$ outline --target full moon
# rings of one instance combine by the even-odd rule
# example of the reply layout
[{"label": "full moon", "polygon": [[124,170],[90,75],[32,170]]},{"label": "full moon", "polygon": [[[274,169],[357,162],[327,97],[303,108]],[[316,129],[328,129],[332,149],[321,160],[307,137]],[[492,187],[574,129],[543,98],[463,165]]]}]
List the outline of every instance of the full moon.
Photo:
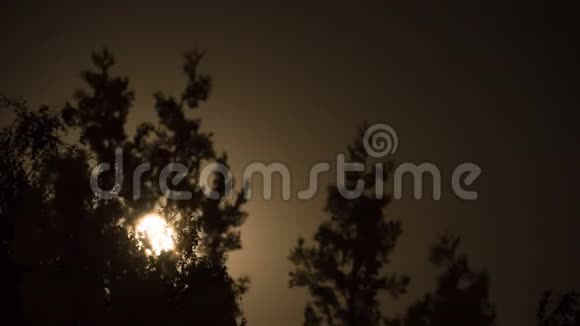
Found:
[{"label": "full moon", "polygon": [[139,239],[144,239],[149,245],[150,249],[146,249],[145,251],[147,255],[154,255],[158,256],[165,251],[172,251],[175,247],[174,238],[175,234],[174,230],[161,215],[154,214],[148,214],[138,221],[136,228],[137,234]]}]

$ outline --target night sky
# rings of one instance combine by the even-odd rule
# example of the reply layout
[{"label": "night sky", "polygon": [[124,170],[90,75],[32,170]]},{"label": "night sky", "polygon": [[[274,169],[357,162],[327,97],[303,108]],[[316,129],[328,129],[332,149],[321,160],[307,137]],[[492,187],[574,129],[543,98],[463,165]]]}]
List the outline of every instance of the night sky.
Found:
[{"label": "night sky", "polygon": [[[546,289],[567,290],[580,287],[580,257],[577,250],[580,219],[577,190],[580,185],[578,142],[578,75],[574,66],[578,56],[571,51],[577,40],[570,8],[480,5],[462,6],[403,6],[384,3],[321,3],[211,5],[208,1],[151,5],[140,3],[88,5],[48,2],[17,1],[0,5],[0,94],[21,97],[33,104],[62,105],[82,85],[78,72],[89,67],[91,51],[106,46],[117,56],[114,72],[128,75],[137,97],[126,127],[130,135],[141,121],[156,121],[152,94],[158,90],[177,94],[184,82],[181,72],[182,53],[197,46],[207,51],[202,69],[213,76],[215,86],[210,99],[198,112],[204,130],[215,132],[216,147],[227,152],[235,176],[239,179],[244,166],[252,162],[282,162],[291,169],[293,193],[306,188],[310,166],[320,161],[334,162],[337,153],[344,152],[362,121],[390,124],[399,134],[399,147],[394,162],[433,162],[439,166],[443,179],[442,200],[413,200],[410,190],[388,207],[387,215],[403,221],[403,232],[389,268],[412,276],[410,292],[396,302],[384,299],[385,311],[396,312],[434,286],[435,273],[426,260],[430,244],[445,230],[460,232],[473,266],[487,269],[491,277],[491,293],[500,325],[532,325],[540,292]],[[321,187],[315,199],[283,201],[277,189],[270,201],[255,196],[245,207],[250,216],[242,229],[243,250],[231,254],[227,263],[234,275],[248,274],[253,278],[250,290],[242,304],[250,325],[300,325],[307,291],[288,288],[288,272],[292,269],[287,256],[300,234],[309,239],[322,219],[326,187]],[[472,188],[480,193],[477,201],[461,201],[451,193],[450,176],[455,166],[466,161],[477,163],[484,171]],[[325,184],[334,181],[329,172],[321,178]],[[2,115],[3,126],[9,118]]]}]

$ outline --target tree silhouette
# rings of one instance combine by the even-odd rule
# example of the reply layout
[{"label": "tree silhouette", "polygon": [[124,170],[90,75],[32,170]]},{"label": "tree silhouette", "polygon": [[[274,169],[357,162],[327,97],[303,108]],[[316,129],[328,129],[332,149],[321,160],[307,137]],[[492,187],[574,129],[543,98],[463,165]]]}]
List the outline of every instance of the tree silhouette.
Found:
[{"label": "tree silhouette", "polygon": [[489,301],[489,278],[485,272],[475,272],[470,269],[466,255],[457,253],[460,243],[460,238],[453,235],[445,235],[432,247],[429,261],[440,269],[441,273],[438,277],[435,291],[426,295],[416,303],[410,306],[404,319],[404,326],[420,326],[435,325],[458,326],[468,325],[477,326],[494,325],[495,315],[494,308]]},{"label": "tree silhouette", "polygon": [[561,295],[557,303],[553,301],[554,294],[550,291],[546,291],[542,296],[539,302],[537,316],[537,326],[575,326],[580,325],[580,293],[573,291]]},{"label": "tree silhouette", "polygon": [[59,119],[48,113],[48,109],[45,105],[36,112],[29,111],[25,102],[0,96],[0,109],[15,112],[15,120],[0,132],[0,199],[0,255],[2,266],[0,273],[2,303],[1,308],[3,324],[23,324],[20,313],[22,306],[19,296],[23,282],[32,269],[38,267],[40,259],[45,259],[48,249],[42,246],[35,246],[26,241],[34,238],[41,239],[45,229],[50,227],[48,218],[40,219],[39,214],[44,208],[46,199],[51,197],[51,191],[42,184],[41,173],[45,162],[55,156],[57,151],[63,147],[59,136],[64,128]]},{"label": "tree silhouette", "polygon": [[[395,298],[404,293],[409,282],[409,277],[393,274],[383,275],[383,270],[401,232],[400,221],[387,221],[382,211],[389,202],[389,197],[377,198],[373,190],[376,184],[375,171],[346,172],[345,181],[346,189],[354,189],[358,179],[365,181],[365,191],[359,198],[347,199],[341,195],[337,185],[330,186],[325,210],[331,217],[320,225],[314,237],[314,244],[308,247],[303,238],[299,239],[297,247],[291,251],[289,258],[294,265],[294,270],[290,274],[290,287],[307,287],[313,300],[305,308],[305,325],[319,325],[323,322],[329,325],[380,325],[384,318],[380,310],[377,295],[380,291],[387,291]],[[349,162],[370,163],[369,159],[363,145],[362,140],[365,128],[361,128],[359,135],[353,145],[348,148]]]},{"label": "tree silhouette", "polygon": [[[195,50],[185,56],[184,69],[188,82],[179,99],[159,93],[155,94],[155,106],[159,119],[159,124],[142,123],[131,140],[123,129],[135,96],[127,78],[110,75],[115,59],[106,49],[93,54],[92,58],[96,69],[83,72],[82,76],[89,89],[76,91],[74,103],[66,103],[59,115],[44,106],[37,113],[30,110],[25,102],[1,98],[0,107],[16,112],[15,122],[1,132],[0,179],[1,257],[8,267],[3,270],[2,280],[7,286],[3,294],[14,307],[7,307],[8,315],[19,323],[75,325],[110,324],[195,324],[234,325],[241,317],[239,298],[247,288],[247,276],[235,282],[229,275],[224,265],[228,252],[241,247],[239,229],[246,216],[242,209],[245,199],[240,193],[228,198],[225,185],[229,180],[218,174],[210,185],[219,195],[211,199],[203,195],[200,171],[205,164],[217,162],[227,165],[227,155],[215,153],[210,133],[200,132],[200,119],[187,117],[186,109],[195,109],[209,97],[211,85],[209,76],[197,72],[203,53]],[[155,256],[146,254],[148,243],[140,239],[133,226],[142,215],[153,211],[165,216],[176,232],[175,251]],[[171,200],[158,186],[157,182],[165,166],[175,162],[183,164],[190,172],[180,183],[171,187],[172,191],[187,190],[192,194],[189,200]],[[90,188],[91,172],[97,164],[105,162],[116,168],[98,174],[97,185],[104,191],[96,194]],[[143,174],[139,197],[134,194],[135,170],[141,163],[149,163],[149,169]],[[80,135],[79,141],[64,142],[65,133]],[[122,167],[115,159],[115,152],[122,149],[123,160]],[[117,184],[116,171],[124,178],[122,184]],[[102,196],[110,189],[112,196]]]}]

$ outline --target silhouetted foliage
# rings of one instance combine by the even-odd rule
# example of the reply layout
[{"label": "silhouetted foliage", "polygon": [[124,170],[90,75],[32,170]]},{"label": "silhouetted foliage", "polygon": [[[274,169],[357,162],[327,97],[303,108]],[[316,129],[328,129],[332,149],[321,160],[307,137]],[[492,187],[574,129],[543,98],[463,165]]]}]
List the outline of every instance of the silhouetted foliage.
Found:
[{"label": "silhouetted foliage", "polygon": [[[234,282],[224,266],[228,251],[242,248],[238,229],[247,215],[241,209],[246,200],[240,193],[229,199],[225,191],[225,179],[218,174],[211,185],[220,195],[213,200],[204,196],[199,177],[201,168],[207,163],[218,162],[227,165],[227,155],[216,153],[210,133],[200,131],[200,120],[188,117],[186,110],[198,108],[209,96],[211,85],[209,76],[198,73],[198,66],[203,56],[198,50],[185,55],[184,71],[189,81],[178,99],[159,93],[155,95],[155,106],[159,119],[159,124],[142,123],[131,140],[125,132],[125,121],[135,98],[127,77],[111,76],[115,58],[106,50],[92,54],[95,70],[84,71],[82,76],[89,89],[75,91],[75,103],[67,103],[59,114],[53,114],[49,108],[42,106],[38,112],[29,111],[26,102],[0,97],[0,108],[16,112],[16,120],[0,133],[0,220],[1,260],[7,264],[2,270],[3,302],[9,302],[6,313],[16,324],[95,325],[112,324],[235,325],[241,318],[239,300],[250,280],[246,277]],[[139,218],[153,210],[165,216],[177,233],[175,252],[165,252],[157,257],[146,254],[147,242],[140,240],[133,227]],[[187,200],[170,200],[158,187],[159,176],[169,163],[180,163],[189,169],[189,175],[171,190],[189,190],[193,195]],[[102,161],[116,168],[100,174],[97,183],[102,190],[113,190],[111,198],[95,195],[90,187],[90,172]],[[134,196],[134,171],[143,162],[151,165],[141,178],[140,196]],[[123,149],[123,167],[115,160],[115,149]],[[115,185],[115,170],[123,174],[123,186]],[[64,141],[66,133],[80,136],[78,141]]]},{"label": "silhouetted foliage", "polygon": [[555,296],[551,291],[546,291],[542,296],[539,302],[537,316],[537,326],[576,326],[580,325],[580,295],[578,292],[572,291],[559,296],[559,299],[553,300]]},{"label": "silhouetted foliage", "polygon": [[47,216],[41,220],[33,221],[46,205],[46,200],[52,196],[52,189],[48,189],[41,179],[45,162],[52,160],[64,146],[59,136],[64,128],[57,117],[49,114],[47,107],[43,106],[36,112],[29,111],[25,102],[0,96],[0,109],[14,112],[16,116],[12,124],[0,131],[0,223],[0,257],[2,264],[0,270],[1,294],[1,318],[7,323],[21,324],[21,301],[18,299],[25,276],[38,265],[38,261],[27,254],[33,254],[35,258],[44,257],[48,249],[42,245],[35,248],[28,240],[41,236],[45,230],[52,226]]},{"label": "silhouetted foliage", "polygon": [[404,326],[425,326],[432,325],[461,326],[465,325],[480,326],[494,325],[495,311],[489,300],[489,278],[485,272],[475,272],[470,269],[466,255],[457,253],[460,243],[460,238],[452,235],[446,235],[431,249],[430,262],[439,268],[441,272],[437,279],[437,285],[434,292],[426,294],[423,299],[410,306],[404,319]]},{"label": "silhouetted foliage", "polygon": [[[290,253],[289,258],[294,265],[294,271],[290,273],[290,287],[305,287],[309,290],[312,300],[305,309],[305,325],[320,325],[323,321],[329,325],[380,325],[384,318],[380,310],[377,295],[380,291],[387,291],[395,298],[404,293],[409,282],[409,277],[392,274],[385,274],[384,269],[388,263],[388,258],[394,248],[401,231],[400,222],[386,220],[383,213],[384,208],[389,202],[389,197],[377,198],[373,190],[375,186],[375,171],[346,172],[345,184],[347,189],[354,189],[358,179],[365,181],[365,191],[359,198],[347,199],[341,195],[336,184],[330,187],[325,211],[330,215],[330,219],[320,225],[314,237],[314,245],[308,246],[303,239],[299,239],[297,247]],[[353,146],[349,147],[349,162],[370,163],[362,142],[362,138],[365,128],[361,128],[360,133]]]}]

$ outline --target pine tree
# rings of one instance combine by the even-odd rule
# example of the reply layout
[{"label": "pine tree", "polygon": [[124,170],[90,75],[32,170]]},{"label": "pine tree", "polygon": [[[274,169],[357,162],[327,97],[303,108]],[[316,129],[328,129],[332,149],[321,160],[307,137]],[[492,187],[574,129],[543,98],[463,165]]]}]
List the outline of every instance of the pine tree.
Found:
[{"label": "pine tree", "polygon": [[[307,287],[313,300],[305,308],[305,325],[318,325],[324,322],[329,325],[380,325],[384,319],[377,296],[380,291],[386,291],[396,298],[405,292],[409,281],[409,277],[384,273],[390,255],[401,233],[401,224],[397,221],[387,220],[384,215],[384,210],[389,202],[388,195],[378,199],[375,193],[376,173],[373,168],[363,172],[347,172],[345,180],[346,189],[354,189],[358,180],[365,180],[365,191],[359,198],[347,199],[341,195],[337,185],[330,186],[325,211],[330,215],[329,219],[320,225],[314,237],[314,244],[310,246],[301,238],[296,248],[291,251],[289,258],[295,267],[290,274],[290,287]],[[371,160],[367,155],[362,142],[364,128],[362,128],[354,144],[348,149],[349,157],[347,161],[363,163],[370,167]]]},{"label": "pine tree", "polygon": [[404,326],[422,326],[435,325],[458,326],[468,325],[477,326],[489,326],[494,324],[495,316],[495,310],[489,299],[489,279],[487,273],[472,271],[469,265],[467,255],[457,253],[460,243],[460,237],[453,235],[445,235],[431,248],[430,262],[441,270],[434,293],[425,294],[424,298],[409,307],[404,320]]}]

